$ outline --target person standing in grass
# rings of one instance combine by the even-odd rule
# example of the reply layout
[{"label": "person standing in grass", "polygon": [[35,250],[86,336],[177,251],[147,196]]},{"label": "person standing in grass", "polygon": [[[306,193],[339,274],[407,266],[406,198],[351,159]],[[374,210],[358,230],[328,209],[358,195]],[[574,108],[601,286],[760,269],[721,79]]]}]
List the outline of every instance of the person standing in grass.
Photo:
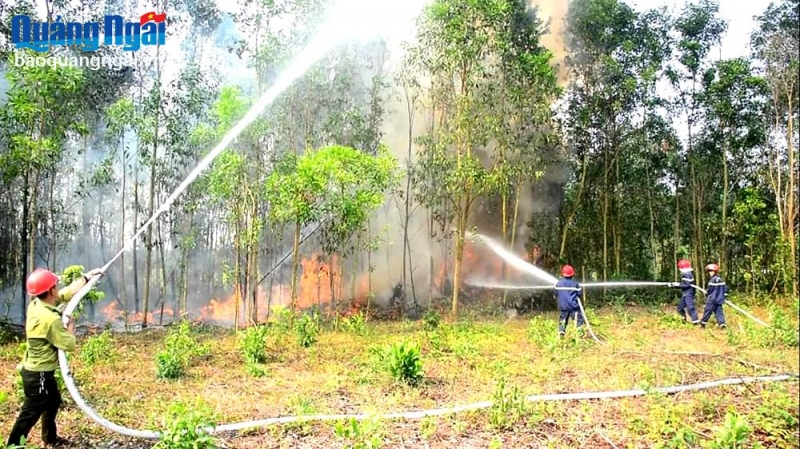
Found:
[{"label": "person standing in grass", "polygon": [[62,401],[55,377],[55,371],[58,367],[58,350],[73,351],[76,346],[76,339],[74,335],[74,322],[70,321],[66,329],[63,324],[61,314],[56,307],[59,300],[68,302],[92,277],[103,274],[99,269],[92,270],[63,289],[57,290],[59,277],[47,269],[37,269],[28,278],[26,284],[28,294],[34,297],[27,308],[26,331],[27,346],[21,371],[24,394],[24,401],[7,443],[7,447],[23,446],[22,439],[27,439],[32,428],[42,417],[42,440],[47,447],[68,445],[69,441],[57,435],[56,416]]},{"label": "person standing in grass", "polygon": [[726,284],[719,275],[719,266],[715,263],[711,263],[705,267],[708,272],[710,277],[707,288],[707,297],[703,316],[700,322],[701,327],[705,328],[705,326],[713,313],[720,328],[727,328],[723,308],[728,292],[728,289]]},{"label": "person standing in grass", "polygon": [[672,283],[670,287],[680,288],[681,292],[681,298],[677,307],[677,311],[684,321],[686,321],[686,313],[688,312],[692,324],[698,324],[699,322],[695,304],[695,294],[693,271],[690,261],[684,259],[680,259],[677,264],[679,270],[681,274],[681,281],[678,283]]},{"label": "person standing in grass", "polygon": [[576,317],[577,327],[581,328],[584,324],[583,316],[580,309],[581,289],[579,283],[573,279],[574,273],[574,268],[569,265],[564,265],[561,270],[562,279],[558,281],[555,287],[560,314],[559,321],[559,334],[562,338],[566,332],[566,327],[574,315]]}]

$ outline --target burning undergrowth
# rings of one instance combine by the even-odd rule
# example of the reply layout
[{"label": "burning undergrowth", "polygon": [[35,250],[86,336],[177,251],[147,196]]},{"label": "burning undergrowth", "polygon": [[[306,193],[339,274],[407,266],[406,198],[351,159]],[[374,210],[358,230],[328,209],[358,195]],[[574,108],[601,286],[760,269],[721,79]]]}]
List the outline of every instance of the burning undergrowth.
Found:
[{"label": "burning undergrowth", "polygon": [[[452,293],[453,258],[443,251],[438,255],[431,255],[428,260],[417,261],[419,266],[415,269],[416,289],[403,286],[401,270],[392,267],[397,263],[387,258],[385,267],[361,270],[356,274],[346,259],[318,252],[301,259],[298,269],[295,305],[299,311],[314,308],[330,313],[334,311],[345,316],[367,310],[373,314],[392,314],[417,312],[435,300],[447,301]],[[248,323],[247,317],[256,316],[258,322],[268,321],[271,312],[280,307],[292,307],[291,263],[287,261],[276,271],[272,279],[267,278],[255,288],[255,301],[246,301],[245,295],[237,289],[229,288],[227,296],[218,296],[204,301],[194,297],[188,300],[188,311],[181,317],[173,301],[159,301],[147,313],[146,320],[149,325],[168,324],[184,317],[194,322],[226,326]],[[489,248],[468,239],[464,247],[460,301],[475,302],[491,296],[492,291],[472,286],[471,282],[479,281],[483,283],[525,281],[527,275],[507,264]],[[122,300],[115,298],[98,305],[94,323],[109,325],[113,328],[130,327],[142,322],[145,317],[143,312],[127,312]],[[248,302],[255,305],[255,314],[250,311]],[[528,254],[517,254],[522,258],[529,259]]]}]

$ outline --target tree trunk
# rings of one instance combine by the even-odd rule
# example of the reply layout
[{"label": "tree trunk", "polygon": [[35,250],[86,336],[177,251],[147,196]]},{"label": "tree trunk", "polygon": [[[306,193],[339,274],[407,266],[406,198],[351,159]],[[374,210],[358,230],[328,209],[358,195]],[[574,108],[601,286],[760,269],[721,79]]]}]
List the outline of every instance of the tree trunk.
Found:
[{"label": "tree trunk", "polygon": [[[126,229],[126,206],[125,202],[127,178],[126,151],[125,147],[124,132],[120,143],[122,147],[121,152],[122,165],[121,170],[122,181],[120,200],[121,221],[120,224],[120,240],[123,246],[126,239],[125,231]],[[127,286],[125,276],[125,258],[124,256],[125,250],[120,256],[119,270],[120,274],[121,290],[120,292],[122,304],[126,315],[129,308],[127,294],[126,295]]]},{"label": "tree trunk", "polygon": [[[57,263],[58,243],[58,238],[56,226],[56,213],[54,197],[56,176],[54,174],[50,176],[49,197],[49,202],[50,210],[49,217],[50,221],[49,225],[51,230],[52,237],[51,235],[52,266],[54,270],[58,269]],[[93,309],[94,303],[90,303]]]},{"label": "tree trunk", "polygon": [[[22,267],[22,278],[27,279],[30,266],[27,252],[29,235],[29,217],[30,213],[29,204],[30,194],[29,173],[29,169],[25,169],[24,174],[23,185],[22,222],[20,227],[21,237],[21,247],[20,256]],[[20,282],[21,292],[21,312],[22,322],[26,321],[27,303],[28,296],[26,286],[26,282]]]},{"label": "tree trunk", "polygon": [[726,138],[723,133],[722,161],[723,167],[723,188],[722,211],[721,247],[719,251],[719,257],[720,269],[724,270],[728,269],[727,262],[727,232],[728,228],[727,223],[727,215],[729,191],[729,173],[727,157],[727,150],[728,144]]},{"label": "tree trunk", "polygon": [[297,298],[298,293],[297,290],[297,282],[299,259],[299,248],[301,229],[301,224],[296,221],[294,230],[293,243],[292,271],[291,280],[291,310],[296,312]]},{"label": "tree trunk", "polygon": [[32,184],[32,193],[29,219],[30,227],[28,238],[28,266],[32,268],[36,268],[35,252],[38,222],[37,218],[39,183],[40,176],[38,168],[34,172],[34,176]]},{"label": "tree trunk", "polygon": [[459,206],[456,211],[458,215],[457,222],[457,226],[455,256],[453,278],[453,290],[451,306],[451,312],[453,320],[457,318],[458,308],[458,300],[460,291],[461,269],[463,258],[464,242],[467,228],[469,213],[470,197],[469,193],[465,193],[465,198],[459,201]]},{"label": "tree trunk", "polygon": [[[160,101],[161,88],[160,83],[161,79],[160,54],[160,46],[156,46],[155,65],[156,63],[156,87],[158,90],[158,99],[155,111],[154,136],[152,152],[152,157],[150,163],[150,178],[149,201],[148,209],[152,217],[155,212],[155,199],[157,188],[156,170],[158,157],[159,130],[160,126]],[[153,227],[149,226],[147,231],[146,244],[146,254],[144,280],[145,289],[143,300],[143,314],[142,328],[147,328],[147,313],[149,309],[149,302],[152,265],[153,235]]]},{"label": "tree trunk", "polygon": [[[504,244],[507,244],[508,223],[507,210],[508,195],[504,189],[501,195],[501,226],[502,240]],[[501,264],[501,278],[505,284],[507,280],[507,265],[504,258]],[[503,289],[502,303],[504,307],[506,306],[508,289]]]},{"label": "tree trunk", "polygon": [[581,179],[579,185],[579,189],[576,198],[574,206],[562,224],[562,231],[560,248],[559,253],[559,259],[564,259],[565,247],[569,228],[569,224],[580,207],[582,195],[584,191],[587,168],[587,155],[585,151],[581,163]]},{"label": "tree trunk", "polygon": [[241,302],[242,298],[240,285],[241,281],[241,254],[240,235],[239,231],[240,225],[236,223],[237,230],[234,236],[235,245],[234,257],[235,257],[233,282],[234,292],[234,299],[235,303],[234,310],[234,328],[238,333],[239,327],[239,321],[241,306]]},{"label": "tree trunk", "polygon": [[160,311],[159,326],[163,325],[163,318],[167,294],[167,269],[166,264],[163,238],[161,228],[161,222],[158,221],[157,237],[160,243],[159,248],[161,266],[161,270],[160,307]]},{"label": "tree trunk", "polygon": [[795,184],[796,180],[795,167],[794,114],[794,105],[792,101],[792,96],[788,96],[788,121],[787,125],[788,159],[788,166],[789,186],[787,198],[787,203],[788,231],[790,247],[790,259],[792,270],[792,289],[793,297],[797,298],[799,289],[797,250],[796,233],[797,212],[796,207],[796,189]]}]

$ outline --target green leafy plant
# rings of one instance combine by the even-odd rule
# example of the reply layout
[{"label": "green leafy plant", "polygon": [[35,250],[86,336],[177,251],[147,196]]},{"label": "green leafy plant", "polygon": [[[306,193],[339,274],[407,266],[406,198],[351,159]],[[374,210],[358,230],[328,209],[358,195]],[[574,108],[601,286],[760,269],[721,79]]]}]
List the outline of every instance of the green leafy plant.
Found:
[{"label": "green leafy plant", "polygon": [[204,403],[199,401],[193,404],[188,404],[181,402],[171,404],[165,417],[162,421],[160,432],[161,438],[153,449],[215,449],[219,447],[217,440],[204,429],[216,426],[216,419],[210,407]]},{"label": "green leafy plant", "polygon": [[717,430],[716,437],[711,446],[714,449],[743,449],[752,430],[745,419],[734,412],[726,412],[724,425]]},{"label": "green leafy plant", "polygon": [[[60,277],[61,283],[65,286],[83,277],[85,271],[85,267],[81,265],[72,265],[65,268]],[[105,295],[102,291],[98,291],[95,284],[83,298],[94,304],[103,299]],[[82,313],[85,302],[82,301],[74,311],[73,316],[77,317]]]},{"label": "green leafy plant", "polygon": [[394,380],[406,383],[410,385],[417,385],[422,379],[424,375],[421,359],[421,354],[420,347],[416,344],[412,344],[405,342],[401,342],[380,348],[373,348],[373,353],[378,357],[380,365],[390,376]]},{"label": "green leafy plant", "polygon": [[175,379],[181,377],[190,363],[194,358],[207,355],[210,351],[210,347],[206,344],[201,346],[193,334],[188,321],[184,320],[176,327],[171,329],[165,340],[164,349],[157,354],[156,361],[156,373],[158,378],[171,379]]},{"label": "green leafy plant", "polygon": [[335,435],[340,438],[346,439],[349,443],[347,447],[350,449],[379,449],[383,440],[382,427],[378,421],[366,420],[360,422],[353,418],[343,422],[340,421],[335,424],[334,431]]},{"label": "green leafy plant", "polygon": [[113,345],[113,339],[110,331],[105,331],[100,334],[88,338],[80,349],[80,360],[87,366],[91,367],[98,363],[106,363],[113,362],[119,356]]},{"label": "green leafy plant", "polygon": [[298,344],[302,347],[306,348],[311,346],[317,341],[320,325],[318,316],[315,312],[311,314],[304,314],[295,322],[295,330],[297,337]]}]

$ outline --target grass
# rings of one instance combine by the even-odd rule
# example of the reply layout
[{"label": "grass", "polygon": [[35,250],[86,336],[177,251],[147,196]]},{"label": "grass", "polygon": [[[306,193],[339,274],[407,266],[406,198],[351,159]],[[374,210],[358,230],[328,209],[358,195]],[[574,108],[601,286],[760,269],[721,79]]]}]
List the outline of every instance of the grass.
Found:
[{"label": "grass", "polygon": [[[395,412],[444,407],[490,400],[496,403],[489,409],[415,420],[314,422],[289,423],[219,437],[228,448],[343,447],[518,448],[522,447],[671,448],[798,447],[798,381],[731,386],[669,396],[652,393],[642,397],[591,401],[525,402],[524,395],[647,388],[700,382],[729,377],[800,372],[796,342],[797,313],[787,308],[771,312],[782,314],[781,330],[766,332],[728,308],[729,329],[700,329],[674,319],[672,308],[621,308],[617,306],[589,311],[590,323],[604,343],[600,346],[571,327],[564,341],[557,338],[555,313],[512,318],[471,318],[448,324],[432,314],[417,322],[304,322],[294,326],[281,322],[238,336],[227,330],[202,327],[175,326],[167,340],[163,329],[134,334],[102,334],[81,342],[71,363],[82,395],[101,415],[121,425],[137,428],[166,429],[174,438],[158,447],[194,447],[180,440],[182,426],[219,424],[290,415]],[[64,390],[65,405],[58,417],[60,431],[83,447],[105,447],[113,442],[127,442],[129,447],[151,447],[155,443],[135,442],[103,430],[80,412]],[[0,347],[0,435],[7,436],[22,402],[16,369],[20,348],[14,343]],[[157,375],[157,360],[171,360],[176,379]],[[35,445],[40,443],[38,425],[29,437]],[[770,310],[754,308],[757,317],[770,317]]]}]

